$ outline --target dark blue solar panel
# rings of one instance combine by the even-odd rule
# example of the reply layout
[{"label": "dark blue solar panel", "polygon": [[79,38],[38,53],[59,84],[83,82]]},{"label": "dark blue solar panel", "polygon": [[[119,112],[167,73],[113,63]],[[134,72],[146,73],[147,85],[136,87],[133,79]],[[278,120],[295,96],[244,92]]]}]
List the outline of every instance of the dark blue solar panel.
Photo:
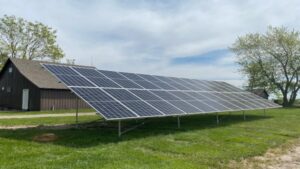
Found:
[{"label": "dark blue solar panel", "polygon": [[126,77],[122,76],[120,73],[111,71],[98,70],[99,72],[103,74],[109,78],[116,79],[126,79]]},{"label": "dark blue solar panel", "polygon": [[[206,97],[209,99],[216,101],[223,100],[223,99],[218,97],[215,93],[205,93],[205,96]],[[198,93],[203,95],[204,95],[203,93]]]},{"label": "dark blue solar panel", "polygon": [[117,102],[89,102],[93,107],[107,119],[111,119],[126,118],[134,118],[139,117],[133,113],[128,109],[119,103]]},{"label": "dark blue solar panel", "polygon": [[234,102],[227,101],[223,100],[218,100],[217,102],[223,105],[232,110],[240,110],[244,108],[239,107],[239,106],[234,104]]},{"label": "dark blue solar panel", "polygon": [[194,107],[194,106],[183,101],[169,101],[169,103],[170,103],[176,107],[182,110],[187,113],[190,113],[203,112],[200,110],[196,107]]},{"label": "dark blue solar panel", "polygon": [[50,71],[54,74],[57,75],[78,75],[78,73],[77,73],[69,67],[65,66],[50,65],[49,63],[49,65],[45,64],[44,66]]},{"label": "dark blue solar panel", "polygon": [[164,115],[157,110],[145,102],[141,101],[122,101],[122,103],[128,107],[128,108],[132,110],[137,114],[142,117],[157,116],[159,116]]},{"label": "dark blue solar panel", "polygon": [[200,91],[214,91],[211,89],[212,88],[203,82],[205,81],[199,80],[193,80],[192,83],[196,84],[194,85],[198,87]]},{"label": "dark blue solar panel", "polygon": [[64,75],[56,75],[62,82],[68,86],[79,86],[94,87],[94,85],[84,78],[80,76],[76,76]]},{"label": "dark blue solar panel", "polygon": [[168,115],[174,115],[183,114],[185,113],[181,110],[168,103],[165,101],[146,101],[156,108],[162,112]]},{"label": "dark blue solar panel", "polygon": [[135,80],[134,82],[146,89],[162,89],[157,86],[147,81],[141,80]]},{"label": "dark blue solar panel", "polygon": [[146,90],[130,90],[130,91],[140,98],[144,100],[153,100],[151,101],[158,100],[163,100],[152,93]]},{"label": "dark blue solar panel", "polygon": [[153,82],[156,81],[160,81],[160,80],[151,75],[139,74],[138,75],[146,80]]},{"label": "dark blue solar panel", "polygon": [[151,81],[151,82],[162,89],[169,90],[175,90],[177,89],[168,84],[164,82],[156,81]]},{"label": "dark blue solar panel", "polygon": [[120,86],[111,80],[107,78],[101,78],[91,77],[87,77],[89,80],[99,87],[106,87],[117,88],[121,88]]},{"label": "dark blue solar panel", "polygon": [[170,77],[160,76],[155,76],[155,78],[161,81],[165,82],[169,84],[174,83],[173,79],[172,81]]},{"label": "dark blue solar panel", "polygon": [[157,76],[155,76],[155,77],[163,82],[167,83],[169,85],[178,90],[190,90],[190,89],[180,84],[173,81],[171,77]]},{"label": "dark blue solar panel", "polygon": [[104,78],[106,77],[94,69],[90,68],[86,68],[76,67],[72,68],[74,69],[82,75],[85,76],[87,76],[100,78]]},{"label": "dark blue solar panel", "polygon": [[129,118],[179,115],[207,112],[254,109],[258,109],[274,107],[278,107],[278,105],[248,92],[245,92],[233,86],[223,82],[198,80],[192,79],[169,77],[148,75],[120,72],[97,70],[93,68],[85,67],[53,65],[44,65],[48,70],[57,76],[58,79],[64,83],[78,95],[91,105],[101,114],[107,119],[122,119]]},{"label": "dark blue solar panel", "polygon": [[109,101],[110,102],[115,100],[100,89],[98,88],[78,88],[72,87],[71,89],[77,94],[83,98],[84,99],[90,102],[98,102],[100,101],[105,102]]},{"label": "dark blue solar panel", "polygon": [[150,91],[159,97],[165,100],[179,100],[181,99],[171,94],[167,91],[152,91],[154,90]]},{"label": "dark blue solar panel", "polygon": [[134,95],[132,94],[128,91],[124,89],[103,89],[115,98],[121,101],[139,101],[140,99]]},{"label": "dark blue solar panel", "polygon": [[198,90],[198,88],[192,84],[186,81],[179,78],[171,78],[172,80],[178,84],[180,84],[180,85],[185,87],[186,88],[190,90]]},{"label": "dark blue solar panel", "polygon": [[256,103],[255,101],[249,100],[248,101],[244,100],[236,100],[239,102],[242,104],[243,104],[251,108],[252,109],[257,109],[265,107],[266,106],[259,104],[261,103]]},{"label": "dark blue solar panel", "polygon": [[233,98],[228,95],[226,94],[228,93],[215,93],[216,96],[224,100],[235,100]]},{"label": "dark blue solar panel", "polygon": [[188,92],[176,91],[169,91],[169,92],[182,100],[198,100],[192,96],[188,95]]},{"label": "dark blue solar panel", "polygon": [[202,102],[214,108],[215,109],[217,109],[219,111],[226,111],[231,110],[231,109],[215,101],[209,100],[203,100],[200,102]]},{"label": "dark blue solar panel", "polygon": [[133,80],[144,80],[144,79],[136,74],[132,73],[119,72],[121,73],[119,74],[121,74],[127,78]]},{"label": "dark blue solar panel", "polygon": [[187,92],[188,94],[192,96],[198,100],[208,100],[208,99],[205,95],[205,93],[201,94],[203,93],[197,92]]},{"label": "dark blue solar panel", "polygon": [[124,88],[129,88],[142,89],[142,87],[132,81],[124,79],[113,79],[114,81],[115,82]]},{"label": "dark blue solar panel", "polygon": [[263,104],[267,107],[277,107],[278,105],[269,101],[265,99],[261,99],[259,100],[255,100],[258,101]]},{"label": "dark blue solar panel", "polygon": [[192,90],[178,83],[169,83],[169,84],[178,90]]},{"label": "dark blue solar panel", "polygon": [[196,107],[200,109],[204,112],[215,112],[219,110],[213,107],[208,104],[201,101],[188,101],[189,103]]},{"label": "dark blue solar panel", "polygon": [[255,108],[249,105],[250,104],[246,105],[244,104],[239,101],[233,100],[227,101],[231,104],[233,104],[239,108],[237,109],[252,109]]},{"label": "dark blue solar panel", "polygon": [[218,92],[223,90],[218,86],[218,84],[217,86],[215,82],[211,81],[203,81],[202,83],[206,85],[204,86],[206,86],[212,91],[217,91]]}]

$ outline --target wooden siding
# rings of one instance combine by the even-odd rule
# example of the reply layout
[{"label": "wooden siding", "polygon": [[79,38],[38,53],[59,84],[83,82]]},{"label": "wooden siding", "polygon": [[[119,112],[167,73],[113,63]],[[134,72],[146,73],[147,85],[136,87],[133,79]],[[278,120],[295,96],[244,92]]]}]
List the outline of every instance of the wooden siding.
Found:
[{"label": "wooden siding", "polygon": [[[40,93],[39,89],[23,76],[11,62],[8,62],[3,69],[2,75],[0,77],[0,107],[5,108],[22,110],[22,95],[23,89],[29,89],[29,110],[40,110]],[[12,68],[12,72],[8,72],[10,68]],[[6,89],[10,88],[10,92]]]},{"label": "wooden siding", "polygon": [[[76,108],[77,104],[77,96],[70,91],[68,90],[50,90],[42,89],[41,92],[41,106],[40,104],[41,110],[52,110],[53,108],[56,109],[72,109]],[[78,107],[81,108],[90,108],[86,103],[79,98],[78,101]]]}]

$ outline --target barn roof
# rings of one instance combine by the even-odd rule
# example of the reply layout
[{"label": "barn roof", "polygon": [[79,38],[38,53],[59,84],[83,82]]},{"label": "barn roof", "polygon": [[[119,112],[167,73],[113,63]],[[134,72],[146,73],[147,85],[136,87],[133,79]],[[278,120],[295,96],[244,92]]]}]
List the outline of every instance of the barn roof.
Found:
[{"label": "barn roof", "polygon": [[[52,62],[38,61],[34,61],[22,59],[9,58],[8,62],[10,61],[14,64],[21,74],[35,85],[40,88],[47,89],[68,89],[64,84],[60,82],[48,71],[44,68],[42,67],[41,63],[50,63]],[[68,65],[66,64],[61,64],[64,65]],[[86,66],[81,66],[84,67],[88,67]]]},{"label": "barn roof", "polygon": [[269,96],[268,92],[264,89],[262,89],[258,88],[258,89],[247,90],[253,93],[258,95],[265,94],[268,96]]}]

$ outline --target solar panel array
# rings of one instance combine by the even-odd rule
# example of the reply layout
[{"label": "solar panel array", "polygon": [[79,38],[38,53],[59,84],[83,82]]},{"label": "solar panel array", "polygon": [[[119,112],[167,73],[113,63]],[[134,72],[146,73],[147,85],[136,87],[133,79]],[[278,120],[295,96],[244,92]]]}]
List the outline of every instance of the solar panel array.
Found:
[{"label": "solar panel array", "polygon": [[258,109],[276,108],[281,106],[251,93],[242,90],[224,82],[214,81],[209,81],[181,78],[129,73],[98,70],[94,68],[86,67],[46,64],[42,65],[54,75],[77,95],[85,101],[107,120],[111,120],[135,118],[143,118],[152,117],[185,115],[215,112],[234,111]]}]

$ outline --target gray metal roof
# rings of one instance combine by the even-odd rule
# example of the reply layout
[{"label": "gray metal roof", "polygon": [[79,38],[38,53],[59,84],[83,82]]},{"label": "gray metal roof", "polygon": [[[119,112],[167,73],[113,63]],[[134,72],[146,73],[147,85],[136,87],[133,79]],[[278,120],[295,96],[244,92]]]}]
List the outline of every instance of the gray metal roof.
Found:
[{"label": "gray metal roof", "polygon": [[[65,85],[58,80],[48,71],[40,64],[43,63],[52,63],[50,62],[40,61],[36,61],[21,59],[10,58],[9,60],[13,63],[21,74],[35,85],[40,88],[47,89],[68,89]],[[64,65],[68,65],[66,64],[61,64]],[[81,66],[84,67],[88,67],[86,66]]]}]

